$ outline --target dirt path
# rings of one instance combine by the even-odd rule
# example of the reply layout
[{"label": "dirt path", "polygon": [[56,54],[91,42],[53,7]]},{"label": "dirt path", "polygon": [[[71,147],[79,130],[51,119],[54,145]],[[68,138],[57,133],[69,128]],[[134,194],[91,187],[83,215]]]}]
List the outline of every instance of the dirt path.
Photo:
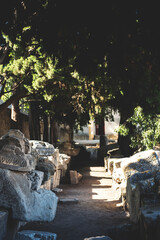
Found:
[{"label": "dirt path", "polygon": [[[100,236],[105,235],[109,235],[115,239],[123,239],[118,237],[119,233],[117,229],[121,231],[122,227],[127,226],[128,231],[130,231],[130,221],[126,214],[121,207],[117,207],[118,202],[119,204],[117,192],[111,188],[112,180],[108,173],[106,173],[103,167],[86,167],[79,170],[80,173],[82,173],[83,177],[80,182],[76,185],[66,184],[59,187],[63,189],[63,192],[57,194],[59,198],[77,198],[79,202],[75,203],[59,203],[58,206],[56,216],[54,221],[50,223],[29,223],[23,228],[30,229],[53,232],[57,234],[57,240],[82,240],[86,237]],[[117,231],[117,234],[114,233]]]}]

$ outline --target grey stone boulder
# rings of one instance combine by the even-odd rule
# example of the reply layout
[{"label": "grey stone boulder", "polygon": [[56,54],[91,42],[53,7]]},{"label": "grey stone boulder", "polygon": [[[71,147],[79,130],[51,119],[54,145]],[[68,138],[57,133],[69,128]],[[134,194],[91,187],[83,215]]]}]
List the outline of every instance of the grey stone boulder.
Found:
[{"label": "grey stone boulder", "polygon": [[[154,195],[156,189],[155,180],[156,172],[152,171],[148,171],[144,172],[136,173],[129,178],[128,178],[127,182],[126,197],[127,204],[130,214],[130,218],[133,222],[137,223],[139,220],[140,208],[141,206],[146,204],[145,200],[144,199],[153,195]],[[149,201],[151,203],[152,203],[150,199]]]},{"label": "grey stone boulder", "polygon": [[43,157],[39,158],[39,159],[36,166],[36,170],[40,171],[44,173],[44,176],[42,184],[43,184],[47,181],[48,181],[51,176],[55,174],[54,173],[56,169],[55,165],[50,161],[49,161],[47,157]]},{"label": "grey stone boulder", "polygon": [[29,154],[27,154],[23,153],[19,147],[12,145],[4,145],[0,151],[0,168],[11,169],[9,170],[20,171],[30,171],[35,169],[36,162],[35,158],[34,158]]},{"label": "grey stone boulder", "polygon": [[19,130],[13,130],[15,129],[8,131],[8,134],[4,135],[0,140],[0,168],[8,169],[16,171],[30,171],[35,169],[36,161],[34,157],[30,154],[28,153],[29,151],[29,142]]},{"label": "grey stone boulder", "polygon": [[54,193],[48,190],[44,189],[40,189],[36,191],[33,191],[33,187],[31,183],[31,179],[28,179],[27,173],[14,172],[9,170],[4,169],[0,169],[0,206],[8,209],[12,209],[12,218],[21,221],[31,222],[34,221],[51,221],[54,219],[56,211],[58,199]]},{"label": "grey stone boulder", "polygon": [[153,171],[157,171],[159,168],[160,167],[159,162],[159,151],[155,151],[151,149],[152,150],[143,151],[138,153],[134,155],[129,158],[124,159],[121,164],[121,167],[124,173],[124,175],[126,179],[136,173],[140,172]]},{"label": "grey stone boulder", "polygon": [[158,206],[153,206],[149,208],[141,208],[140,215],[140,229],[141,239],[145,239],[149,240],[156,239],[160,239],[160,207]]},{"label": "grey stone boulder", "polygon": [[35,140],[31,140],[29,141],[31,145],[31,150],[32,154],[34,154],[40,156],[50,156],[54,154],[55,150],[53,145],[48,143],[48,142],[41,141]]},{"label": "grey stone boulder", "polygon": [[36,191],[40,189],[44,176],[44,173],[40,171],[34,170],[35,171],[28,172],[27,175],[28,181],[29,179],[30,186],[29,188],[33,190],[37,190]]},{"label": "grey stone boulder", "polygon": [[4,239],[5,236],[7,232],[7,227],[8,215],[8,211],[3,209],[0,209],[0,239]]},{"label": "grey stone boulder", "polygon": [[15,146],[20,147],[21,151],[25,153],[30,153],[30,146],[29,141],[20,130],[16,129],[10,129],[8,132],[8,133],[1,137],[0,146],[0,150],[3,145],[17,145]]},{"label": "grey stone boulder", "polygon": [[55,240],[57,239],[57,235],[54,233],[46,232],[38,231],[28,230],[24,230],[22,231],[17,233],[15,239],[16,240],[37,240],[35,239],[39,240],[41,239],[44,240]]}]

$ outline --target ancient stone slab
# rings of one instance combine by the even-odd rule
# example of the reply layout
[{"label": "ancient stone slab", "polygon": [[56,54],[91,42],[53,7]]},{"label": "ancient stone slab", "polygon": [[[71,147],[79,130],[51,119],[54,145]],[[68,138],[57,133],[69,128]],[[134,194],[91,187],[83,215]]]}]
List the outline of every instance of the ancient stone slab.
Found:
[{"label": "ancient stone slab", "polygon": [[121,195],[124,206],[128,208],[130,214],[130,218],[133,222],[137,223],[139,221],[140,207],[154,204],[152,198],[155,199],[155,196],[158,192],[158,183],[160,179],[160,175],[159,173],[160,167],[159,160],[160,152],[152,149],[145,151],[139,152],[128,158],[114,159],[109,160],[110,165],[109,166],[110,172],[112,173],[113,185],[117,188],[118,184],[121,191]]},{"label": "ancient stone slab", "polygon": [[99,236],[95,237],[86,238],[83,240],[112,240],[110,237],[106,236]]},{"label": "ancient stone slab", "polygon": [[55,150],[53,145],[48,143],[48,142],[34,140],[30,140],[31,148],[32,154],[38,154],[40,156],[49,156],[53,154],[54,154]]},{"label": "ancient stone slab", "polygon": [[35,158],[28,153],[27,153],[29,150],[29,142],[19,130],[13,130],[15,129],[8,131],[8,134],[4,135],[0,140],[0,167],[3,168],[18,171],[30,171],[35,169],[36,162]]},{"label": "ancient stone slab", "polygon": [[17,233],[16,236],[15,240],[37,240],[35,239],[39,240],[41,239],[44,240],[55,240],[57,239],[57,235],[54,233],[46,232],[38,231],[28,230],[24,230],[22,231]]},{"label": "ancient stone slab", "polygon": [[69,172],[70,176],[70,180],[71,184],[78,184],[78,175],[77,171],[71,170]]},{"label": "ancient stone slab", "polygon": [[57,188],[56,187],[52,189],[53,192],[58,193],[63,192],[63,189]]},{"label": "ancient stone slab", "polygon": [[23,153],[29,153],[30,151],[30,146],[29,141],[20,130],[16,129],[10,129],[8,132],[8,133],[1,137],[0,146],[0,150],[1,148],[4,144],[5,142],[5,145],[15,145],[21,149]]},{"label": "ancient stone slab", "polygon": [[56,169],[54,165],[51,161],[48,160],[48,158],[40,158],[37,163],[36,170],[42,171],[44,174],[43,183],[41,184],[43,184],[47,181],[48,181],[51,176],[54,175]]},{"label": "ancient stone slab", "polygon": [[158,151],[155,151],[151,149],[152,150],[143,151],[136,154],[129,158],[125,158],[127,159],[121,163],[121,166],[123,170],[125,177],[127,178],[135,173],[140,172],[151,171],[149,170],[154,171],[159,169],[159,164]]},{"label": "ancient stone slab", "polygon": [[130,214],[130,218],[134,223],[138,222],[139,218],[140,208],[143,203],[143,196],[148,196],[146,195],[154,194],[155,186],[154,177],[154,172],[150,171],[142,173],[136,173],[129,178],[127,182],[126,195],[126,199],[128,207]]},{"label": "ancient stone slab", "polygon": [[0,209],[0,239],[4,239],[5,235],[6,237],[7,229],[7,224],[8,216],[8,212],[9,211],[5,210]]},{"label": "ancient stone slab", "polygon": [[64,204],[62,203],[66,204],[64,203],[68,204],[77,203],[80,201],[76,198],[59,198],[59,203],[60,203]]},{"label": "ancient stone slab", "polygon": [[153,239],[160,239],[160,206],[155,206],[157,207],[152,206],[154,207],[146,208],[142,208],[140,212],[140,225],[141,235],[142,239],[152,240]]},{"label": "ancient stone slab", "polygon": [[54,193],[45,189],[40,189],[37,191],[33,191],[32,188],[31,182],[28,178],[27,173],[14,172],[9,170],[4,169],[0,169],[0,187],[1,185],[0,194],[0,205],[8,209],[12,209],[12,218],[17,220],[30,222],[35,221],[51,221],[54,219],[56,211],[58,199]]}]

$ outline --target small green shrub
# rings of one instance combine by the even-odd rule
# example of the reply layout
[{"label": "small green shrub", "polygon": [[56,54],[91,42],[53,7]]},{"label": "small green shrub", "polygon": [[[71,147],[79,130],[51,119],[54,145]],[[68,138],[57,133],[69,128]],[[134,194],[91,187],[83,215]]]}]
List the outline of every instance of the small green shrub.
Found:
[{"label": "small green shrub", "polygon": [[[138,149],[143,150],[151,149],[157,145],[160,141],[160,115],[158,115],[144,114],[143,109],[139,106],[134,109],[134,113],[132,117],[127,120],[126,125],[120,125],[119,129],[118,130],[119,134],[123,136],[127,136],[129,134],[131,141],[131,145],[129,145],[133,148],[137,148],[138,146]],[[133,125],[132,132],[131,132],[127,125]]]}]

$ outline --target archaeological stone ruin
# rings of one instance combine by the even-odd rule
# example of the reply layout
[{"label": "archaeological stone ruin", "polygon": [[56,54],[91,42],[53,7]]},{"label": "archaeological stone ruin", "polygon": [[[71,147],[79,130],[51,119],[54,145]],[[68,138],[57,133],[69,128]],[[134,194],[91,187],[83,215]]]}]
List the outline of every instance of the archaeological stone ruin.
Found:
[{"label": "archaeological stone ruin", "polygon": [[[27,222],[39,221],[42,222],[48,222],[53,221],[56,213],[58,198],[53,191],[60,183],[60,179],[65,176],[70,161],[70,157],[64,154],[60,154],[58,149],[55,149],[52,144],[40,141],[30,141],[24,137],[24,134],[18,130],[11,129],[7,134],[1,137],[0,142],[0,230],[0,239],[15,239],[15,234],[18,240],[21,233],[18,234],[18,229]],[[47,239],[56,239],[56,235],[52,236],[52,238],[44,238]],[[8,225],[9,221],[12,224],[12,230]]]},{"label": "archaeological stone ruin", "polygon": [[160,220],[160,151],[151,149],[146,151],[139,152],[130,157],[126,158],[112,158],[108,159],[108,172],[112,175],[113,185],[112,187],[117,189],[119,192],[119,196],[122,202],[124,209],[128,211],[130,216],[131,221],[139,226],[141,234],[143,238],[142,239],[160,239],[160,233],[159,229],[160,225],[159,218]]}]

